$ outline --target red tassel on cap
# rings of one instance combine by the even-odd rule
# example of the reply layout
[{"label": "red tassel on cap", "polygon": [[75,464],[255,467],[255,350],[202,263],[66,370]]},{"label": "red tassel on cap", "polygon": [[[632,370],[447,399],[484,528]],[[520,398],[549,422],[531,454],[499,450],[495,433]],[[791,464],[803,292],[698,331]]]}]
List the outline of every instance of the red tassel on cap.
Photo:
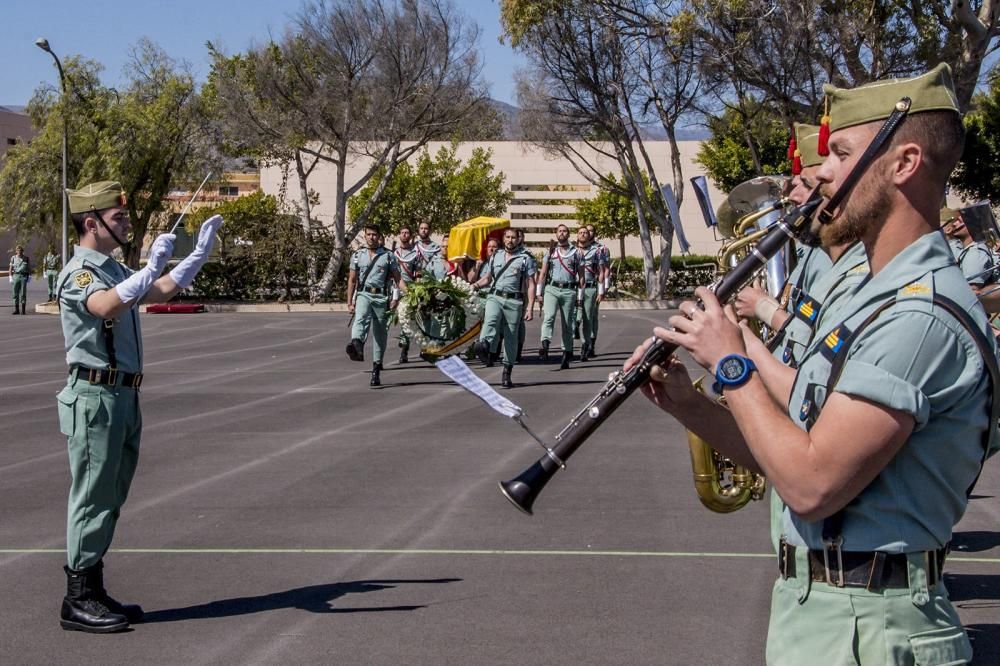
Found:
[{"label": "red tassel on cap", "polygon": [[819,133],[817,151],[819,155],[824,157],[829,155],[829,149],[830,127],[831,118],[829,114],[829,98],[826,98],[824,106],[824,114],[821,119]]},{"label": "red tassel on cap", "polygon": [[797,149],[794,151],[794,155],[792,165],[792,175],[800,175],[802,171],[801,152]]},{"label": "red tassel on cap", "polygon": [[790,160],[794,158],[795,153],[797,149],[797,145],[794,131],[794,127],[791,133],[787,151],[787,155]]}]

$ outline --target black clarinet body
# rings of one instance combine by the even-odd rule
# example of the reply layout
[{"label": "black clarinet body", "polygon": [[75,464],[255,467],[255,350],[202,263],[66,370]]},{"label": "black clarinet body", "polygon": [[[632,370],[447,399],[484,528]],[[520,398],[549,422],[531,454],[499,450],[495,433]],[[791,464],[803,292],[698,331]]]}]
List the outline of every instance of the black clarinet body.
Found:
[{"label": "black clarinet body", "polygon": [[[607,383],[593,400],[580,410],[555,438],[556,442],[541,458],[515,478],[499,483],[502,494],[522,512],[531,515],[534,501],[548,482],[573,454],[633,392],[648,381],[652,367],[665,363],[676,350],[677,346],[657,339],[646,351],[639,363],[627,371],[613,373]],[[793,209],[772,226],[747,257],[727,272],[725,276],[711,287],[720,301],[724,303],[737,293],[782,247],[810,222],[822,200],[815,190],[807,202]]]}]

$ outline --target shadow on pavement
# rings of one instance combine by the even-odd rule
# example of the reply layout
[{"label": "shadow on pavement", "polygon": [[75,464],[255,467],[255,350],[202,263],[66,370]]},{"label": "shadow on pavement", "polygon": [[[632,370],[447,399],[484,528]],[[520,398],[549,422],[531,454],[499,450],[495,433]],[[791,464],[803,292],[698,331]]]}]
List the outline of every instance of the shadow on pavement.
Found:
[{"label": "shadow on pavement", "polygon": [[996,664],[997,655],[1000,654],[1000,624],[975,624],[966,626],[966,629],[972,644],[974,656],[971,662],[972,666],[992,666]]},{"label": "shadow on pavement", "polygon": [[976,574],[965,574],[945,573],[945,583],[951,600],[962,607],[975,608],[1000,608],[1000,575]]},{"label": "shadow on pavement", "polygon": [[296,608],[315,613],[335,613],[409,611],[420,609],[425,605],[383,606],[341,608],[332,606],[332,602],[347,595],[374,592],[393,588],[402,584],[438,584],[462,581],[458,578],[444,578],[446,579],[380,580],[356,581],[309,586],[258,596],[230,598],[182,608],[157,610],[145,613],[143,623],[151,623],[238,616],[288,608]]},{"label": "shadow on pavement", "polygon": [[995,548],[1000,547],[1000,532],[988,531],[967,531],[953,533],[951,545],[952,552],[965,552],[969,553],[986,551]]}]

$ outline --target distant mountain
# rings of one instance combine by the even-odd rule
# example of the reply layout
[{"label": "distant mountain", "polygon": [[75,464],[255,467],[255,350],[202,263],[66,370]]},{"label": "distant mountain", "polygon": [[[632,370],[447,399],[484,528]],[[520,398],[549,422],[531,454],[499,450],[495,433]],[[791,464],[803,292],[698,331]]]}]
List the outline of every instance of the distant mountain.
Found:
[{"label": "distant mountain", "polygon": [[7,111],[20,114],[25,114],[26,110],[26,106],[16,105],[0,105],[0,110]]},{"label": "distant mountain", "polygon": [[[518,120],[519,108],[510,104],[491,98],[490,103],[497,112],[503,123],[505,140],[519,140],[523,139]],[[678,141],[702,141],[710,138],[710,134],[706,128],[678,129],[677,136]],[[660,125],[651,125],[643,128],[642,133],[643,139],[657,141],[666,140],[666,133]]]}]

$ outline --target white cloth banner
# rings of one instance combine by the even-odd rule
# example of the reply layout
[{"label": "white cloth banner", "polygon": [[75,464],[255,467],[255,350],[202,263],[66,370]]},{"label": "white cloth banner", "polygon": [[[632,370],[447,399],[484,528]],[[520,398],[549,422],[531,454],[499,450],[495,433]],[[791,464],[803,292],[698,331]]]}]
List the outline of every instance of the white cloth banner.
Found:
[{"label": "white cloth banner", "polygon": [[459,356],[449,356],[434,363],[442,372],[458,384],[481,399],[493,410],[507,417],[516,419],[523,414],[523,410],[517,405],[500,395],[487,383],[475,374]]}]

